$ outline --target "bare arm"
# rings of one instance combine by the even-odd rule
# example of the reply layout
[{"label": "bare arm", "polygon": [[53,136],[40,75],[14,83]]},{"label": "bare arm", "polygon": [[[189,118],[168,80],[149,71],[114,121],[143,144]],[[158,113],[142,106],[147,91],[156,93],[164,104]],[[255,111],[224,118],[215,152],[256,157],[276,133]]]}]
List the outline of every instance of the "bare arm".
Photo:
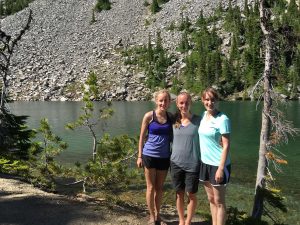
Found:
[{"label": "bare arm", "polygon": [[223,134],[221,137],[222,147],[222,151],[221,160],[218,169],[216,173],[215,180],[219,183],[223,181],[223,174],[226,161],[229,152],[230,144],[230,134]]},{"label": "bare arm", "polygon": [[141,160],[142,155],[142,151],[145,140],[145,138],[147,133],[147,129],[150,122],[152,118],[152,111],[145,113],[143,120],[142,121],[140,133],[139,143],[138,148],[138,152],[137,165],[138,167],[142,167],[142,158]]}]

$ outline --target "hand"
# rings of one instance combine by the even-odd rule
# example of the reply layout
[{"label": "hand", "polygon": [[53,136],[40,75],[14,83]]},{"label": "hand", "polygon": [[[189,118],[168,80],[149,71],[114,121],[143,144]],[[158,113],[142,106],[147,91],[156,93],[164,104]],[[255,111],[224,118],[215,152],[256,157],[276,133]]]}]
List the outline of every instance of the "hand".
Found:
[{"label": "hand", "polygon": [[142,158],[140,157],[138,157],[137,162],[137,166],[138,168],[142,168],[143,166],[142,162]]},{"label": "hand", "polygon": [[215,175],[215,179],[217,183],[221,183],[223,181],[224,177],[224,173],[223,169],[218,168],[218,169]]}]

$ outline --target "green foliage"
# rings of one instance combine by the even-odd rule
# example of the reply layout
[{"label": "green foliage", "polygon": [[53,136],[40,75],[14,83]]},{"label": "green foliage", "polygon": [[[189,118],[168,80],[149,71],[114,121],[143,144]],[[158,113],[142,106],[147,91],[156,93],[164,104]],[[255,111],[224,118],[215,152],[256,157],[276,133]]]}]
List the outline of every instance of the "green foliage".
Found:
[{"label": "green foliage", "polygon": [[101,190],[113,190],[119,187],[125,188],[129,183],[130,179],[132,179],[136,177],[138,173],[132,167],[132,160],[136,154],[137,142],[137,138],[132,138],[126,135],[122,135],[114,137],[109,137],[111,136],[107,134],[103,134],[105,135],[99,140],[98,144],[97,153],[95,159],[90,159],[86,165],[82,165],[77,162],[74,168],[70,168],[66,170],[65,175],[74,177],[78,180],[83,182],[84,188],[87,187],[99,188]]},{"label": "green foliage", "polygon": [[182,12],[181,14],[181,22],[179,26],[179,31],[183,31],[190,32],[191,30],[190,31],[191,23],[189,19],[187,15],[184,19]]},{"label": "green foliage", "polygon": [[158,2],[158,0],[152,0],[151,9],[152,14],[154,14],[158,12],[159,12],[160,8]]},{"label": "green foliage", "polygon": [[123,57],[125,57],[125,64],[130,64],[137,65],[144,70],[147,76],[146,83],[149,88],[154,89],[158,87],[166,88],[166,71],[168,67],[171,63],[171,57],[168,57],[166,51],[163,47],[160,32],[157,32],[155,46],[152,43],[150,35],[149,37],[147,46],[137,47],[128,50],[123,52]]},{"label": "green foliage", "polygon": [[[92,122],[94,116],[93,111],[94,113],[94,105],[93,100],[97,100],[99,97],[99,91],[97,83],[97,76],[95,72],[90,72],[90,73],[85,83],[85,87],[83,87],[84,94],[83,98],[84,106],[81,108],[83,112],[76,121],[72,123],[67,123],[66,128],[73,130],[77,128],[78,127],[85,126],[89,128],[91,128],[97,125]],[[113,111],[110,107],[111,103],[109,102],[108,102],[106,107],[101,108],[99,111],[98,120],[102,120],[101,119],[105,120],[111,117],[113,113]]]},{"label": "green foliage", "polygon": [[95,10],[93,8],[92,10],[92,16],[90,24],[92,24],[96,22],[95,14]]},{"label": "green foliage", "polygon": [[167,30],[172,31],[174,31],[176,28],[175,23],[173,20],[167,28]]},{"label": "green foliage", "polygon": [[61,168],[55,160],[56,157],[64,150],[68,147],[67,143],[63,141],[60,137],[53,133],[48,121],[45,117],[40,122],[40,126],[37,131],[37,139],[39,140],[32,143],[31,150],[31,158],[27,163],[29,167],[27,178],[29,180],[37,186],[49,189],[54,190],[55,186],[54,178],[62,172]]},{"label": "green foliage", "polygon": [[[180,81],[184,87],[192,92],[197,93],[207,86],[217,85],[221,88],[220,92],[225,96],[253,87],[263,72],[263,51],[262,46],[263,40],[262,32],[260,28],[258,1],[253,5],[248,5],[248,0],[244,0],[244,10],[229,3],[228,11],[224,11],[220,6],[212,16],[205,18],[202,11],[194,25],[184,25],[186,20],[182,16],[181,30],[189,30],[189,32],[183,33],[182,38],[177,49],[183,53],[192,48],[192,54],[187,55],[185,59],[186,66]],[[299,57],[297,45],[300,39],[300,15],[298,7],[295,6],[295,1],[291,1],[290,4],[280,0],[275,3],[269,3],[277,16],[272,20],[278,32],[276,38],[278,48],[275,53],[280,59],[280,64],[274,69],[274,76],[276,79],[274,83],[278,90],[286,90],[287,83],[292,84],[292,90],[290,94],[296,93],[296,88],[299,84],[298,67]],[[215,27],[218,21],[223,21],[225,30],[230,33],[231,38],[228,47],[223,45],[221,40]],[[195,31],[187,27],[194,27]],[[240,16],[243,12],[244,16]],[[224,33],[223,28],[221,32]]]},{"label": "green foliage", "polygon": [[146,0],[145,0],[143,4],[143,6],[147,7],[151,4]]},{"label": "green foliage", "polygon": [[241,211],[235,207],[229,207],[229,208],[227,211],[228,217],[226,223],[228,225],[267,225],[269,224],[265,221],[258,220],[248,216],[246,212]]},{"label": "green foliage", "polygon": [[96,160],[91,161],[87,164],[86,169],[88,176],[88,180],[91,184],[103,187],[110,188],[114,185],[119,184],[125,184],[129,182],[130,176],[129,177],[130,160],[135,154],[135,150],[137,146],[137,142],[136,139],[131,138],[126,135],[119,136],[111,138],[107,133],[101,139],[98,146]]},{"label": "green foliage", "polygon": [[103,127],[106,120],[110,118],[113,114],[113,110],[111,108],[111,103],[107,101],[106,106],[100,108],[98,113],[97,118],[95,118],[94,111],[94,105],[93,100],[99,99],[99,90],[97,82],[97,76],[95,72],[90,72],[88,77],[85,83],[83,101],[85,105],[81,108],[83,113],[79,117],[76,121],[66,124],[66,128],[73,130],[79,127],[83,126],[87,128],[91,134],[93,139],[93,150],[92,148],[93,159],[95,159],[96,152],[97,146],[97,141],[98,137],[95,131],[95,126],[101,122]]},{"label": "green foliage", "polygon": [[150,6],[150,10],[152,13],[153,14],[154,14],[160,11],[161,7],[161,5],[166,3],[170,0],[152,0],[152,2]]},{"label": "green foliage", "polygon": [[110,0],[97,0],[97,2],[95,6],[95,10],[99,12],[101,12],[103,10],[110,10],[111,8],[111,4]]},{"label": "green foliage", "polygon": [[170,1],[171,0],[158,0],[158,4],[164,4]]},{"label": "green foliage", "polygon": [[4,157],[0,156],[0,172],[2,173],[18,175],[25,176],[28,174],[29,169],[29,165],[23,161],[21,160],[9,159],[6,157]]},{"label": "green foliage", "polygon": [[214,25],[210,32],[207,28],[207,22],[202,13],[201,13],[196,23],[198,27],[191,35],[191,39],[188,41],[187,33],[184,34],[186,35],[183,39],[178,49],[182,49],[186,51],[192,48],[190,46],[194,46],[191,54],[186,57],[185,61],[186,65],[185,69],[183,73],[183,80],[181,77],[181,81],[184,87],[194,93],[198,93],[208,86],[218,82],[218,80],[221,74],[222,67],[221,54],[220,50],[221,43],[220,39],[217,34]]},{"label": "green foliage", "polygon": [[171,92],[177,95],[183,88],[182,89],[183,85],[179,79],[175,76],[172,80],[172,85]]},{"label": "green foliage", "polygon": [[42,163],[43,167],[48,168],[49,164],[54,163],[54,158],[58,155],[64,150],[68,147],[67,143],[62,141],[62,139],[58,136],[53,133],[48,121],[46,118],[42,118],[40,122],[40,126],[38,130],[37,136],[41,135],[41,140],[40,142],[36,142],[32,147],[32,151],[35,155],[39,155],[40,161],[38,161]]},{"label": "green foliage", "polygon": [[9,158],[24,159],[28,159],[30,154],[29,151],[31,144],[31,138],[35,136],[35,132],[27,127],[26,122],[27,116],[17,116],[8,112],[5,108],[4,111],[0,113],[0,155],[5,156]]},{"label": "green foliage", "polygon": [[[181,22],[178,26],[178,30],[182,31],[182,37],[177,48],[177,50],[183,53],[187,53],[184,60],[186,65],[182,72],[182,76],[179,76],[172,86],[172,90],[176,91],[181,88],[185,88],[192,92],[197,93],[208,86],[217,85],[220,89],[220,93],[225,96],[231,95],[235,92],[245,92],[253,87],[262,73],[264,64],[263,37],[260,25],[258,0],[250,5],[248,0],[244,0],[244,5],[242,9],[235,5],[230,1],[227,11],[222,9],[221,2],[212,16],[205,18],[202,11],[195,24],[191,24],[188,18],[181,15]],[[274,77],[274,87],[282,93],[290,94],[290,97],[296,96],[297,90],[300,80],[299,74],[300,63],[299,56],[300,24],[300,12],[295,0],[292,0],[289,4],[283,0],[279,0],[275,2],[268,1],[272,12],[275,16],[272,20],[276,33],[274,37],[277,47],[274,52],[280,63],[274,66],[272,77]],[[155,49],[149,37],[148,45],[127,50],[125,63],[137,65],[144,70],[147,77],[147,86],[151,88],[159,87],[164,87],[165,83],[165,76],[164,72],[171,63],[165,54],[161,54],[161,45],[157,40]],[[219,35],[220,33],[224,35],[225,31],[230,39],[223,43]],[[172,21],[168,30],[175,30],[175,22]]]},{"label": "green foliage", "polygon": [[30,2],[34,1],[32,0],[3,0],[5,1],[0,1],[0,17],[2,16],[6,16],[11,15],[19,11],[20,11],[28,6]]},{"label": "green foliage", "polygon": [[182,37],[178,47],[177,49],[178,51],[184,53],[182,52],[187,52],[190,48],[191,50],[191,47],[189,43],[187,31],[185,29],[183,33],[182,32]]},{"label": "green foliage", "polygon": [[226,12],[225,17],[224,26],[227,31],[239,34],[243,32],[243,27],[241,19],[241,12],[239,7],[238,6],[232,7],[230,3],[227,13]]}]

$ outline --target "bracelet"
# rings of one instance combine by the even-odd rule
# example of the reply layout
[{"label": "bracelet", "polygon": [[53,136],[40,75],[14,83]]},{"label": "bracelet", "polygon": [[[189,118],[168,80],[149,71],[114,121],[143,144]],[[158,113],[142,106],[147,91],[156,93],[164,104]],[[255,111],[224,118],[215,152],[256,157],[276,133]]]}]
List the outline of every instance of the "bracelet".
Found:
[{"label": "bracelet", "polygon": [[139,157],[137,158],[141,158],[143,157]]}]

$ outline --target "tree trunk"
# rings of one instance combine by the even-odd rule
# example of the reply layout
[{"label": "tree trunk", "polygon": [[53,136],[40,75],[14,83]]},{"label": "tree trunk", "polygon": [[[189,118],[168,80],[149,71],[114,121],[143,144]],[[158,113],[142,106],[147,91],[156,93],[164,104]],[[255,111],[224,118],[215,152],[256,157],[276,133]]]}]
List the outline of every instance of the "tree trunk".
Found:
[{"label": "tree trunk", "polygon": [[263,100],[262,119],[260,139],[259,154],[258,166],[257,171],[257,176],[255,188],[255,196],[252,214],[252,218],[253,217],[260,220],[263,212],[264,195],[264,191],[266,187],[265,183],[265,179],[267,171],[267,163],[266,154],[268,150],[267,146],[269,141],[271,125],[270,116],[269,118],[272,101],[270,93],[271,87],[271,79],[270,79],[272,71],[272,40],[270,32],[268,29],[268,17],[265,13],[264,5],[265,1],[264,0],[260,0],[260,22],[261,28],[263,32],[265,40],[265,64],[263,78],[264,87],[263,90]]},{"label": "tree trunk", "polygon": [[94,162],[96,157],[97,151],[97,138],[95,133],[91,125],[90,124],[90,123],[87,119],[88,129],[89,129],[91,133],[93,138],[93,142],[92,155],[93,162]]}]

